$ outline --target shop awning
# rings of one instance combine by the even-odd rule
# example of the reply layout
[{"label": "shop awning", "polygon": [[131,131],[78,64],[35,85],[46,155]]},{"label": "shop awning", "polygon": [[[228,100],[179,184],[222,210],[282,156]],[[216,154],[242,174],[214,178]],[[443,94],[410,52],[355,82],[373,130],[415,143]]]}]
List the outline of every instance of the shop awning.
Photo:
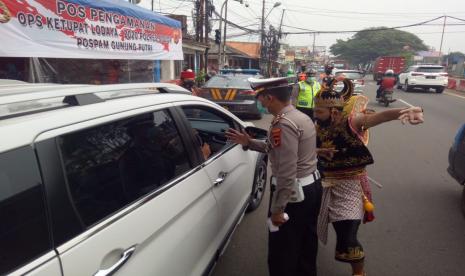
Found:
[{"label": "shop awning", "polygon": [[106,59],[156,60],[183,60],[181,25],[179,21],[160,15],[122,0],[0,0],[0,57],[28,57],[61,58]]}]

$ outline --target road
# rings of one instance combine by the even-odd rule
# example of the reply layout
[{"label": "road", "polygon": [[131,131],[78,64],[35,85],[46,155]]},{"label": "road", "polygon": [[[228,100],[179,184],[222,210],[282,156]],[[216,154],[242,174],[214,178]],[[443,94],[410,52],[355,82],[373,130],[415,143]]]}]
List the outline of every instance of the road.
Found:
[{"label": "road", "polygon": [[[409,275],[422,276],[437,275],[458,276],[465,275],[465,219],[460,210],[460,201],[462,189],[446,172],[448,164],[447,154],[457,130],[465,121],[465,93],[461,94],[447,90],[442,94],[419,92],[409,93],[397,90],[394,95],[398,100],[391,107],[404,107],[410,104],[424,107],[426,123],[419,126],[404,126],[398,121],[386,123],[371,130],[371,139],[369,147],[375,158],[375,164],[369,167],[369,176],[383,185],[382,190],[373,185],[376,221],[362,225],[359,238],[366,252],[366,268],[368,275],[379,276]],[[269,198],[268,193],[260,208],[253,213],[246,215],[234,235],[226,251],[219,261],[213,273],[214,276],[268,276],[266,263],[267,249],[266,210]],[[335,234],[330,227],[331,231],[327,246],[320,244],[318,260],[319,275],[329,276],[350,275],[350,269],[348,265],[334,261]],[[374,101],[376,87],[374,82],[367,82],[364,94]],[[258,126],[267,128],[272,116],[266,115],[262,120],[253,122]],[[368,107],[379,111],[385,109],[372,101]]]}]

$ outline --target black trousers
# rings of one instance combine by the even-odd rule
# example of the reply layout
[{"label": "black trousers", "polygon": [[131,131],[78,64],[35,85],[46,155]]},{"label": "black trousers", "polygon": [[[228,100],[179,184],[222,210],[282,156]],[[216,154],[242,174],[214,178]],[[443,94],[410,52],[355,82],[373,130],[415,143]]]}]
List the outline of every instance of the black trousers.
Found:
[{"label": "black trousers", "polygon": [[281,226],[277,232],[269,232],[268,251],[268,264],[270,276],[313,276],[317,275],[316,262],[318,245],[317,230],[317,221],[322,195],[321,179],[314,183],[303,187],[305,197],[304,201],[297,203],[288,203],[285,211],[289,216],[289,220]]},{"label": "black trousers", "polygon": [[332,223],[336,233],[337,239],[335,257],[336,260],[343,262],[353,263],[357,263],[363,261],[365,254],[361,245],[357,238],[358,230],[362,220],[344,220],[342,221],[337,221]]},{"label": "black trousers", "polygon": [[376,98],[379,98],[381,95],[382,90],[383,90],[381,86],[379,86],[376,92]]},{"label": "black trousers", "polygon": [[313,120],[311,121],[314,121],[313,108],[312,108],[297,107],[295,108],[308,116]]}]

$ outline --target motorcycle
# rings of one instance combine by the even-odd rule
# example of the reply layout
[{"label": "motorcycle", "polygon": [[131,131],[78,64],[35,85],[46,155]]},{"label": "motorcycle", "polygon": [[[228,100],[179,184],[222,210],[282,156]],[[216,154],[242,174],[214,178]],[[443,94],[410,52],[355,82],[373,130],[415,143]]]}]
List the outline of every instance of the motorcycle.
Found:
[{"label": "motorcycle", "polygon": [[184,88],[192,92],[193,92],[193,90],[195,86],[195,82],[194,80],[186,79],[188,80],[183,80],[180,85]]},{"label": "motorcycle", "polygon": [[395,100],[397,99],[393,99],[393,89],[385,89],[383,90],[382,90],[379,98],[377,98],[378,103],[379,103],[385,106],[386,107],[388,107],[390,103],[397,101]]}]

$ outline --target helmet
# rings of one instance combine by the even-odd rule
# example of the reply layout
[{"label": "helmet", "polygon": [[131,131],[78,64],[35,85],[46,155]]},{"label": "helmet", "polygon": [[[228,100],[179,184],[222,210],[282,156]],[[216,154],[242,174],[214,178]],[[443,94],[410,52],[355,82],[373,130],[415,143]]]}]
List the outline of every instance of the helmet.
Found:
[{"label": "helmet", "polygon": [[334,65],[332,63],[330,64],[326,64],[324,69],[326,74],[329,75],[331,74],[333,69],[334,69]]},{"label": "helmet", "polygon": [[394,75],[394,71],[392,69],[388,69],[387,71],[386,69],[385,75]]},{"label": "helmet", "polygon": [[315,76],[317,72],[315,72],[317,71],[313,69],[309,69],[306,71],[306,75],[309,76]]}]

